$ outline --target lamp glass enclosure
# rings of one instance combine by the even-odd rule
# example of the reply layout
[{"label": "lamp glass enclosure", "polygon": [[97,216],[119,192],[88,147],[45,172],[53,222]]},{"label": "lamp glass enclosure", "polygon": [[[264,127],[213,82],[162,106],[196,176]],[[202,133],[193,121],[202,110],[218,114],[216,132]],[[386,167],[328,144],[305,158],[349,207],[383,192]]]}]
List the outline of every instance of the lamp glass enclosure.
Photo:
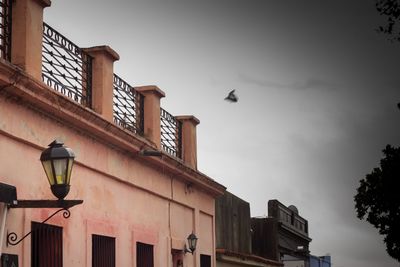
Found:
[{"label": "lamp glass enclosure", "polygon": [[55,184],[53,171],[52,162],[51,160],[46,160],[48,161],[42,161],[42,164],[44,169],[50,185],[54,185]]},{"label": "lamp glass enclosure", "polygon": [[55,184],[59,185],[64,184],[70,184],[70,180],[72,169],[73,162],[74,160],[70,158],[71,159],[65,158],[67,159],[56,159],[44,161],[41,162],[46,173],[46,175],[49,181],[50,185],[55,185]]},{"label": "lamp glass enclosure", "polygon": [[51,143],[47,149],[43,151],[40,158],[47,177],[52,190],[53,194],[60,199],[62,199],[68,194],[71,174],[75,155],[71,149],[64,147],[62,142],[56,140]]}]

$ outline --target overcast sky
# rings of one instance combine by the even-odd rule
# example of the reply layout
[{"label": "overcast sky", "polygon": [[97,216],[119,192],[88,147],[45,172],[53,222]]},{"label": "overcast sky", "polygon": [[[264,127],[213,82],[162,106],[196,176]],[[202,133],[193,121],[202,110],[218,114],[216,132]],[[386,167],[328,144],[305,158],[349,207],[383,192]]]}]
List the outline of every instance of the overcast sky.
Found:
[{"label": "overcast sky", "polygon": [[[45,21],[81,47],[109,44],[122,57],[114,66],[117,74],[134,86],[156,84],[166,93],[161,106],[174,115],[194,115],[202,121],[198,127],[198,169],[227,187],[229,191],[250,203],[252,216],[267,215],[267,201],[276,198],[284,204],[297,206],[300,215],[308,220],[312,255],[325,255],[330,252],[335,267],[400,266],[386,254],[382,238],[372,226],[356,218],[353,199],[360,179],[378,165],[384,146],[389,143],[398,146],[400,142],[400,111],[395,106],[400,100],[400,43],[391,43],[374,31],[382,20],[375,10],[373,0],[284,0],[125,0],[104,1],[98,0],[53,0],[52,7],[45,9]],[[232,88],[236,90],[240,102],[232,104],[222,100]]]}]

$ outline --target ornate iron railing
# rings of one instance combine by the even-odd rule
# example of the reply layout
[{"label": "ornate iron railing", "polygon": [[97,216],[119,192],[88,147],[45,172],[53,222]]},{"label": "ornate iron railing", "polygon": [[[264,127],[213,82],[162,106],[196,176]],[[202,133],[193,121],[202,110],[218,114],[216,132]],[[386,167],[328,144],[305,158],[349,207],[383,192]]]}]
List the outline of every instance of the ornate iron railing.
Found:
[{"label": "ornate iron railing", "polygon": [[0,58],[10,61],[11,59],[11,36],[12,14],[12,0],[0,0]]},{"label": "ornate iron railing", "polygon": [[113,83],[114,90],[113,99],[114,122],[118,125],[134,133],[142,135],[144,127],[143,122],[143,105],[144,97],[139,93],[130,85],[118,76],[119,75],[114,74]]},{"label": "ornate iron railing", "polygon": [[176,157],[181,158],[182,136],[182,123],[176,119],[176,118],[166,111],[160,107],[161,123],[161,145],[162,149],[171,155]]},{"label": "ornate iron railing", "polygon": [[42,59],[42,78],[45,83],[57,91],[67,96],[80,104],[91,107],[92,73],[92,58],[80,48],[61,34],[45,23],[43,23],[43,36]]}]

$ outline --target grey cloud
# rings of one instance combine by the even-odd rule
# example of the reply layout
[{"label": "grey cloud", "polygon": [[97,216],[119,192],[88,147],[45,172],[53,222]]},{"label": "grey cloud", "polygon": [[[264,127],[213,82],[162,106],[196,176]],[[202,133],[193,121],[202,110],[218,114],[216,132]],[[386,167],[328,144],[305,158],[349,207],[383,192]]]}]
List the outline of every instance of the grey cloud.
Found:
[{"label": "grey cloud", "polygon": [[337,90],[340,86],[340,84],[316,78],[309,78],[305,80],[300,82],[288,83],[283,83],[267,80],[260,79],[258,78],[252,77],[246,74],[239,74],[239,78],[242,82],[262,87],[274,88],[278,89],[299,90],[319,90],[328,91]]},{"label": "grey cloud", "polygon": [[321,89],[331,91],[331,90],[335,90],[337,89],[339,85],[338,84],[322,80],[318,79],[310,78],[305,81],[306,82],[294,84],[294,88],[303,90],[312,89],[320,90]]}]

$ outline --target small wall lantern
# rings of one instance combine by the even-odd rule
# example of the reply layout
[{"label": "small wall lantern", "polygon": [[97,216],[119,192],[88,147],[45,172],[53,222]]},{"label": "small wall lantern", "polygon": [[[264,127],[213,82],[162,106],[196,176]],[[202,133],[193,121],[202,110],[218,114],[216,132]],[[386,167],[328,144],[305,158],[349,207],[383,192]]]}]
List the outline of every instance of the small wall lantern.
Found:
[{"label": "small wall lantern", "polygon": [[189,248],[188,250],[185,243],[184,253],[185,251],[185,253],[189,252],[189,253],[193,254],[196,249],[198,237],[197,239],[196,235],[192,232],[187,238]]},{"label": "small wall lantern", "polygon": [[63,146],[63,142],[56,140],[49,144],[49,148],[45,149],[41,154],[40,158],[51,188],[52,193],[59,199],[64,199],[68,193],[70,189],[70,179],[75,156],[71,149]]}]

